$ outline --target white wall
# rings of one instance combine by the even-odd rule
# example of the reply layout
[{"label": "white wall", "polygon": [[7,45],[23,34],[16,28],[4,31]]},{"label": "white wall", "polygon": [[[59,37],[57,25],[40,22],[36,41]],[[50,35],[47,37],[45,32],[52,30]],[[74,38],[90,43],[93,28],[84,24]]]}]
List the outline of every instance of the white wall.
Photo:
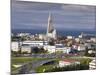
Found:
[{"label": "white wall", "polygon": [[18,51],[19,50],[18,43],[19,42],[11,42],[11,50],[14,51]]}]

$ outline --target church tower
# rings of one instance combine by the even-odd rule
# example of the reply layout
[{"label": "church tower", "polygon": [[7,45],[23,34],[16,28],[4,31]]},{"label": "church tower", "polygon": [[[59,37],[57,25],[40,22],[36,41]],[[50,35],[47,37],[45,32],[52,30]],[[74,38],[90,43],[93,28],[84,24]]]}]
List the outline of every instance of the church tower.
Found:
[{"label": "church tower", "polygon": [[56,30],[53,25],[52,19],[52,15],[49,13],[48,21],[47,32],[47,39],[56,39]]}]

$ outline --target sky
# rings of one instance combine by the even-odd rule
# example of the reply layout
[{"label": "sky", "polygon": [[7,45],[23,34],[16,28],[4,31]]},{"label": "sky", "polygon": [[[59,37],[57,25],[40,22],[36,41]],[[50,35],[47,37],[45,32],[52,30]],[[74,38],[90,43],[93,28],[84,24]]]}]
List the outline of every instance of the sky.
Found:
[{"label": "sky", "polygon": [[43,3],[37,2],[27,2],[29,1],[25,2],[25,1],[12,0],[11,3],[11,29],[45,29],[47,28],[48,20],[49,13],[53,14],[52,15],[52,18],[53,24],[56,29],[63,29],[68,30],[66,29],[74,30],[72,29],[79,30],[95,30],[96,26],[96,6],[87,5],[83,5],[69,4],[65,4],[49,3],[45,3],[41,2]]}]

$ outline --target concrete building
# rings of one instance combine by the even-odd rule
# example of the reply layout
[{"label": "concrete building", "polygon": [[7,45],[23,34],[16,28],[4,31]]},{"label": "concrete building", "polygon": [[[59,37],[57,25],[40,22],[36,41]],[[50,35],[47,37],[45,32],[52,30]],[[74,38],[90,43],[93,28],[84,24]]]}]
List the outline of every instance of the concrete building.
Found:
[{"label": "concrete building", "polygon": [[39,34],[39,39],[42,40],[46,40],[46,35],[44,34]]},{"label": "concrete building", "polygon": [[22,45],[21,49],[21,53],[25,53],[23,52],[27,53],[31,53],[32,49],[32,47],[28,45]]},{"label": "concrete building", "polygon": [[71,36],[67,36],[67,39],[73,39],[75,37]]},{"label": "concrete building", "polygon": [[11,42],[11,50],[14,51],[18,51],[19,49],[19,43],[17,42]]},{"label": "concrete building", "polygon": [[95,43],[96,43],[96,38],[91,38],[90,40]]},{"label": "concrete building", "polygon": [[80,64],[80,62],[78,61],[66,59],[62,60],[60,60],[59,63],[59,67],[63,67],[71,65]]},{"label": "concrete building", "polygon": [[57,44],[55,45],[56,47],[56,52],[59,51],[60,52],[69,54],[70,50],[71,52],[71,47],[66,47],[62,44]]},{"label": "concrete building", "polygon": [[28,45],[40,47],[41,46],[47,45],[49,43],[46,41],[23,41],[23,44],[27,44]]},{"label": "concrete building", "polygon": [[78,46],[78,51],[82,51],[86,50],[86,49],[85,45],[81,44],[79,45]]},{"label": "concrete building", "polygon": [[48,51],[50,53],[55,53],[56,51],[56,47],[55,46],[45,45],[44,44],[44,49]]},{"label": "concrete building", "polygon": [[70,50],[71,52],[71,47],[66,47],[61,44],[57,44],[53,46],[48,45],[44,45],[44,49],[48,51],[50,53],[60,52],[69,54]]}]

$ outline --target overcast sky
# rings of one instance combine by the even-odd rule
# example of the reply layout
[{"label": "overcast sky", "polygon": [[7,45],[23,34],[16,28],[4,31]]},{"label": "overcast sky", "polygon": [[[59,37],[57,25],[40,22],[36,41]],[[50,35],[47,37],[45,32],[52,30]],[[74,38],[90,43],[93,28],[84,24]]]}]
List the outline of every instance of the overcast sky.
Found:
[{"label": "overcast sky", "polygon": [[96,10],[95,12],[96,7],[94,6],[79,5],[67,4],[57,4],[51,3],[53,4],[48,3],[44,3],[30,2],[25,2],[14,0],[12,0],[11,7],[11,28],[14,29],[46,29],[48,20],[49,13],[53,14],[52,15],[52,17],[53,23],[56,29],[73,29],[82,30],[80,29],[89,30],[95,30],[95,22]]}]

